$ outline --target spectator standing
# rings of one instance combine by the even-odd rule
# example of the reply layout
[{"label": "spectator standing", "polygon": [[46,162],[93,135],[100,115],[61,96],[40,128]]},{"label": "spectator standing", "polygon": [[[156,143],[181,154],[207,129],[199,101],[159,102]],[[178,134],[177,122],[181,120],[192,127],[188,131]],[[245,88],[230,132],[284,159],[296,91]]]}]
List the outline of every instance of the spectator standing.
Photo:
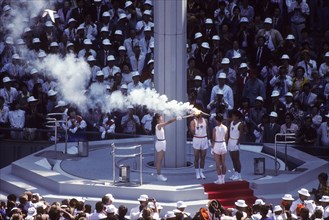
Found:
[{"label": "spectator standing", "polygon": [[319,133],[320,139],[320,143],[321,141],[322,146],[329,146],[329,113],[325,115],[325,119],[324,122],[322,122],[320,126],[318,131]]},{"label": "spectator standing", "polygon": [[277,122],[278,114],[275,112],[271,112],[269,115],[270,119],[270,123],[265,125],[264,124],[263,142],[266,143],[274,143],[275,141],[275,135],[278,133],[280,133],[280,129],[281,129],[279,124],[277,124]]},{"label": "spectator standing", "polygon": [[260,96],[263,97],[263,100],[266,96],[265,91],[265,86],[263,82],[258,78],[257,77],[256,72],[251,70],[249,73],[249,76],[247,80],[243,89],[242,96],[243,97],[245,97],[249,99],[251,107],[252,106],[256,105],[255,104],[256,97]]}]

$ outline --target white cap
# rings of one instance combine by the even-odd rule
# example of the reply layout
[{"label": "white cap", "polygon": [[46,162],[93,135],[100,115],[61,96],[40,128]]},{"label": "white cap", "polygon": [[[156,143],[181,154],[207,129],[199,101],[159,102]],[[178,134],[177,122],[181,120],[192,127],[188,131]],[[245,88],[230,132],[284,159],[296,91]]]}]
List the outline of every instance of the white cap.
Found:
[{"label": "white cap", "polygon": [[247,207],[247,203],[246,205],[245,200],[237,200],[237,202],[235,202],[235,205],[239,207]]},{"label": "white cap", "polygon": [[218,78],[219,79],[226,79],[226,74],[224,72],[220,72],[222,73],[219,73]]},{"label": "white cap", "polygon": [[71,46],[73,46],[75,45],[71,42],[67,43],[66,49],[67,48]]},{"label": "white cap", "polygon": [[126,50],[125,46],[119,46],[118,50],[120,51],[121,50],[126,51]]},{"label": "white cap", "polygon": [[42,51],[38,53],[38,58],[43,58],[47,56],[47,54],[43,51]]},{"label": "white cap", "polygon": [[262,96],[257,96],[255,100],[257,100],[263,102],[264,102],[264,100]]},{"label": "white cap", "polygon": [[264,23],[272,24],[272,19],[268,17],[266,19],[265,17]]},{"label": "white cap", "polygon": [[223,90],[221,90],[221,89],[217,91],[216,94],[217,95],[223,95],[223,93],[224,95]]},{"label": "white cap", "polygon": [[111,43],[109,39],[104,39],[102,42],[103,45],[111,45]]},{"label": "white cap", "polygon": [[122,30],[116,30],[114,34],[117,35],[123,35]]},{"label": "white cap", "polygon": [[329,57],[329,52],[326,52],[324,56],[325,57]]},{"label": "white cap", "polygon": [[275,90],[273,90],[271,96],[272,97],[276,97],[280,95],[279,91]]},{"label": "white cap", "polygon": [[164,217],[165,218],[176,218],[176,216],[174,212],[175,211],[167,211],[167,212]]},{"label": "white cap", "polygon": [[90,39],[86,38],[85,40],[84,38],[84,44],[87,45],[92,45],[92,43]]},{"label": "white cap", "polygon": [[245,63],[241,63],[239,67],[240,68],[248,68],[248,65]]},{"label": "white cap", "polygon": [[220,39],[219,35],[213,35],[212,38],[212,40],[218,40],[219,41]]},{"label": "white cap", "polygon": [[84,30],[84,25],[80,25],[77,27],[77,31],[80,30]]},{"label": "white cap", "polygon": [[132,5],[133,3],[130,1],[126,1],[125,4],[125,8],[126,8]]},{"label": "white cap", "polygon": [[24,33],[32,31],[31,28],[27,27],[25,28],[24,29]]},{"label": "white cap", "polygon": [[115,200],[115,199],[112,194],[109,193],[104,196],[110,197],[109,198],[113,203]]},{"label": "white cap", "polygon": [[100,32],[109,32],[108,27],[105,27],[105,26],[101,28]]},{"label": "white cap", "polygon": [[307,197],[311,196],[310,195],[308,190],[304,188],[300,188],[302,189],[298,190],[298,193]]},{"label": "white cap", "polygon": [[154,63],[154,60],[152,59],[150,59],[147,63],[148,66],[149,64]]},{"label": "white cap", "polygon": [[5,5],[3,8],[4,13],[5,12],[11,10],[11,9],[10,5]]},{"label": "white cap", "polygon": [[45,26],[48,27],[53,27],[53,25],[51,21],[47,21],[46,23],[45,21]]},{"label": "white cap", "polygon": [[270,117],[274,117],[277,118],[278,116],[278,114],[276,112],[272,111],[269,115]]},{"label": "white cap", "polygon": [[323,195],[319,201],[322,202],[329,203],[329,196]]},{"label": "white cap", "polygon": [[210,18],[208,18],[205,20],[205,24],[213,24],[213,20]]},{"label": "white cap", "polygon": [[68,21],[68,23],[75,22],[77,21],[73,18],[70,18]]},{"label": "white cap", "polygon": [[57,42],[51,42],[50,45],[50,47],[58,47],[59,46]]},{"label": "white cap", "polygon": [[187,206],[183,201],[179,201],[176,203],[176,207],[179,208],[186,208]]},{"label": "white cap", "polygon": [[280,205],[276,205],[273,210],[273,212],[283,211],[281,206]]},{"label": "white cap", "polygon": [[30,72],[31,76],[32,75],[39,72],[38,71],[36,68],[32,68]]},{"label": "white cap", "polygon": [[146,31],[151,31],[152,30],[150,26],[146,26],[144,29],[144,33]]},{"label": "white cap", "polygon": [[33,38],[32,43],[40,43],[40,39],[38,38]]},{"label": "white cap", "polygon": [[202,33],[198,32],[196,34],[195,32],[194,39],[195,39],[199,38],[203,36]]},{"label": "white cap", "polygon": [[125,13],[121,13],[120,15],[119,13],[119,20],[121,20],[127,18],[126,14]]},{"label": "white cap", "polygon": [[291,194],[286,194],[281,198],[284,200],[286,200],[293,201],[294,199]]},{"label": "white cap", "polygon": [[152,14],[151,10],[145,10],[143,13],[143,15],[147,15],[151,16]]},{"label": "white cap", "polygon": [[281,59],[290,59],[290,58],[287,54],[283,54],[281,57]]},{"label": "white cap", "polygon": [[221,64],[229,64],[230,62],[231,61],[227,58],[223,58],[221,62]]},{"label": "white cap", "polygon": [[54,19],[59,19],[60,18],[58,14],[56,13],[54,13]]},{"label": "white cap", "polygon": [[107,57],[107,61],[115,61],[115,57],[112,55],[110,55]]},{"label": "white cap", "polygon": [[16,54],[16,53],[12,55],[12,59],[20,59],[20,58],[19,54]]},{"label": "white cap", "polygon": [[8,77],[4,77],[2,81],[3,81],[3,83],[11,82],[12,80]]},{"label": "white cap", "polygon": [[61,100],[59,102],[58,100],[57,106],[56,104],[55,108],[66,106],[66,105],[65,101]]},{"label": "white cap", "polygon": [[233,59],[237,59],[241,58],[241,54],[240,53],[236,53],[232,58]]},{"label": "white cap", "polygon": [[144,5],[147,4],[153,6],[152,1],[150,0],[145,0]]},{"label": "white cap", "polygon": [[106,212],[109,213],[115,213],[116,211],[116,209],[114,205],[110,205],[106,207]]},{"label": "white cap", "polygon": [[14,43],[13,38],[9,36],[8,36],[5,41],[6,44],[13,45]]},{"label": "white cap", "polygon": [[253,204],[256,205],[265,205],[265,202],[261,199],[256,199],[255,203]]},{"label": "white cap", "polygon": [[36,216],[37,215],[37,211],[35,207],[31,207],[29,208],[28,208],[27,212],[27,216],[30,216],[28,217],[32,216]]},{"label": "white cap", "polygon": [[16,42],[17,45],[24,45],[25,44],[24,40],[20,38],[21,39],[17,39]]},{"label": "white cap", "polygon": [[248,23],[249,21],[247,17],[243,17],[240,19],[240,23]]},{"label": "white cap", "polygon": [[103,71],[100,70],[96,72],[96,76],[104,76],[104,75]]},{"label": "white cap", "polygon": [[[149,195],[143,194],[142,195],[141,194],[137,200],[140,201],[148,201],[149,197],[147,196]],[[129,108],[129,107],[128,106],[128,108]]]},{"label": "white cap", "polygon": [[94,2],[101,2],[101,0],[94,0]]},{"label": "white cap", "polygon": [[287,34],[286,40],[295,40],[295,39],[294,35],[290,34],[288,36]]},{"label": "white cap", "polygon": [[194,78],[194,80],[198,81],[202,81],[202,77],[198,75],[197,74]]},{"label": "white cap", "polygon": [[329,113],[324,116],[328,118],[329,118]]},{"label": "white cap", "polygon": [[104,11],[106,12],[103,12],[102,16],[105,17],[110,17],[110,13],[108,11]]},{"label": "white cap", "polygon": [[125,83],[121,85],[120,89],[128,89],[128,87],[126,83]]},{"label": "white cap", "polygon": [[27,100],[27,102],[31,102],[38,101],[38,99],[34,99],[36,98],[34,96],[30,96]]},{"label": "white cap", "polygon": [[132,77],[139,76],[140,76],[140,75],[138,71],[133,71],[132,73]]},{"label": "white cap", "polygon": [[288,92],[284,95],[287,97],[293,97],[293,94],[290,92]]},{"label": "white cap", "polygon": [[51,89],[51,91],[50,89],[47,93],[48,96],[53,96],[57,94],[57,91],[55,91]]},{"label": "white cap", "polygon": [[96,61],[95,57],[93,55],[89,55],[91,56],[88,56],[87,61],[90,61],[88,62],[92,61]]},{"label": "white cap", "polygon": [[207,42],[203,42],[201,45],[201,47],[208,49],[210,49],[209,43]]}]

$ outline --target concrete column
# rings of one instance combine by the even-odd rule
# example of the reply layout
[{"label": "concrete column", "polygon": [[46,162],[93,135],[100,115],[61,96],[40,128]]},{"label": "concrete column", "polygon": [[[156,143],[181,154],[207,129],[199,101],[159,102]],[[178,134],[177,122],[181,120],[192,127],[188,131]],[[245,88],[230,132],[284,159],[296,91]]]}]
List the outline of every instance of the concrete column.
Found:
[{"label": "concrete column", "polygon": [[[154,31],[155,43],[155,86],[157,91],[161,94],[166,94],[170,100],[174,99],[178,101],[187,101],[186,88],[186,16],[187,0],[154,0],[154,19],[155,27]],[[164,166],[167,168],[176,168],[186,166],[185,147],[186,149],[186,119],[169,125],[165,128],[167,144],[167,148]]]}]

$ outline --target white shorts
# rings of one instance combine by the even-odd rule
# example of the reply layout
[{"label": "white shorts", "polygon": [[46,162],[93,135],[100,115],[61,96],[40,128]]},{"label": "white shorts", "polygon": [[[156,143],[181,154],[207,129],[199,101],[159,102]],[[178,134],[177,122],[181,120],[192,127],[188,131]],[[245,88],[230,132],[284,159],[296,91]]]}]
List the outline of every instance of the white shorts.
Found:
[{"label": "white shorts", "polygon": [[235,139],[231,139],[231,137],[228,141],[228,151],[236,151],[240,150],[240,145],[236,143],[239,141]]},{"label": "white shorts", "polygon": [[162,141],[160,141],[156,140],[155,144],[155,148],[157,152],[160,152],[162,149],[162,151],[166,151],[166,140]]},{"label": "white shorts", "polygon": [[226,142],[215,142],[214,149],[213,148],[214,153],[216,153],[218,155],[222,155],[227,153]]},{"label": "white shorts", "polygon": [[205,150],[209,147],[208,145],[208,141],[207,137],[197,138],[199,137],[193,137],[193,148],[197,150]]}]

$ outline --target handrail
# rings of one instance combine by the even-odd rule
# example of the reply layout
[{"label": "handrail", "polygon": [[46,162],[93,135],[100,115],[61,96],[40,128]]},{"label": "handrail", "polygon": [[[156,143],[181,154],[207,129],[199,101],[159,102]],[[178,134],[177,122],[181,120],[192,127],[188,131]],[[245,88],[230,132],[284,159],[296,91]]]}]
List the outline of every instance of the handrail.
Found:
[{"label": "handrail", "polygon": [[[276,134],[275,135],[275,175],[278,175],[277,158],[277,144],[285,144],[285,169],[287,169],[287,144],[290,144],[295,143],[296,138],[296,134],[294,133],[278,133]],[[278,137],[284,137],[284,141],[278,140]],[[294,140],[288,140],[287,141],[287,136],[290,139],[292,138]]]},{"label": "handrail", "polygon": [[[115,158],[125,158],[129,157],[132,158],[136,158],[136,156],[139,156],[140,162],[139,168],[140,174],[140,184],[141,186],[143,181],[142,177],[143,167],[142,163],[143,158],[142,153],[142,145],[138,145],[127,147],[116,147],[114,143],[111,144],[112,152],[111,150],[112,156],[112,165],[113,173],[112,171],[113,177],[113,186],[115,183],[115,169],[116,171],[115,164]],[[116,150],[136,149],[140,148],[139,153],[131,154],[125,154],[127,155],[120,154],[116,154]]]},{"label": "handrail", "polygon": [[[54,140],[55,144],[55,151],[57,151],[57,145],[58,131],[58,127],[60,127],[60,123],[64,123],[66,126],[67,128],[67,120],[62,120],[64,119],[59,120],[50,116],[64,116],[68,115],[64,112],[62,113],[48,113],[46,118],[45,127],[51,128],[55,128],[54,130],[55,136]],[[67,154],[67,144],[68,136],[67,129],[65,129],[65,154]]]}]

